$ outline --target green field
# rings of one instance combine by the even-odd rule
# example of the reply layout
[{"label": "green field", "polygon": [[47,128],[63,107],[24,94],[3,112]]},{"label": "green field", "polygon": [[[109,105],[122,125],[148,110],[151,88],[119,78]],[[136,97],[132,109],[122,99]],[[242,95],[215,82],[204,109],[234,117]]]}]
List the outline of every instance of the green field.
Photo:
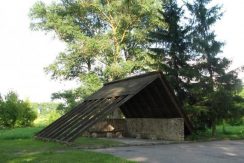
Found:
[{"label": "green field", "polygon": [[[8,163],[31,162],[45,162],[60,163],[73,162],[71,163],[79,162],[90,163],[88,162],[100,163],[104,162],[108,163],[112,163],[116,162],[121,163],[130,162],[117,157],[111,155],[85,151],[80,149],[76,149],[70,146],[65,145],[51,142],[44,142],[32,139],[34,134],[42,128],[20,128],[4,130],[0,130],[0,163]],[[81,138],[76,141],[81,145],[109,145],[116,144],[116,142],[108,141],[92,138]]]}]

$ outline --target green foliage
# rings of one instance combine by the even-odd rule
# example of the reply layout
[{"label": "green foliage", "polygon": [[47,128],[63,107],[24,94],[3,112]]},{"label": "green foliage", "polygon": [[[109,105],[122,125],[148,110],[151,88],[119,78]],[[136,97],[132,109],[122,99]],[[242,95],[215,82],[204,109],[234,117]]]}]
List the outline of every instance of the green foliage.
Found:
[{"label": "green foliage", "polygon": [[88,74],[80,76],[80,78],[82,82],[82,86],[77,89],[77,93],[78,93],[80,98],[84,99],[93,93],[97,90],[102,87],[102,80],[94,73],[88,73]]},{"label": "green foliage", "polygon": [[233,96],[232,95],[229,91],[224,90],[220,90],[218,91],[217,91],[212,94],[211,94],[209,102],[210,103],[209,110],[209,119],[210,117],[211,121],[215,121],[219,122],[223,120],[223,119],[227,119],[230,117],[232,117],[235,105],[234,104]]},{"label": "green foliage", "polygon": [[17,120],[20,113],[18,106],[20,106],[20,101],[18,101],[18,99],[17,94],[13,92],[9,92],[5,97],[5,98],[6,99],[1,101],[0,112],[0,126],[3,127],[8,127],[10,128],[15,126]]},{"label": "green foliage", "polygon": [[46,120],[47,120],[46,124],[50,124],[59,118],[61,115],[58,111],[54,110],[52,110],[52,112],[51,110],[47,116]]},{"label": "green foliage", "polygon": [[55,110],[56,110],[59,104],[60,103],[51,102],[47,102],[35,103],[37,102],[33,103],[32,101],[31,106],[34,110],[34,111],[38,113],[38,115],[45,115],[49,113],[50,111]]},{"label": "green foliage", "polygon": [[244,123],[244,98],[242,94],[243,90],[239,95],[241,96],[238,96],[238,95],[234,97],[234,101],[235,109],[233,112],[233,115],[227,119],[227,121],[230,125],[234,126],[243,125]]},{"label": "green foliage", "polygon": [[45,126],[51,123],[62,115],[62,114],[57,108],[59,107],[60,103],[48,102],[45,102],[41,103],[31,103],[32,108],[34,109],[37,114],[37,118],[34,122],[34,126]]},{"label": "green foliage", "polygon": [[187,93],[190,82],[194,76],[194,70],[188,62],[192,59],[191,53],[189,53],[189,42],[188,38],[189,32],[189,28],[182,23],[183,21],[184,12],[182,8],[178,6],[177,1],[175,0],[162,0],[162,10],[159,11],[160,15],[161,24],[165,25],[161,27],[159,26],[150,33],[149,38],[152,45],[153,46],[149,49],[153,52],[151,56],[155,59],[155,63],[152,66],[159,70],[163,71],[175,90],[181,102],[183,102],[186,98],[188,96]]},{"label": "green foliage", "polygon": [[[67,43],[67,48],[65,52],[60,53],[55,62],[46,68],[46,71],[51,73],[53,78],[68,79],[72,79],[92,71],[98,74],[105,71],[106,73],[106,80],[111,80],[123,77],[138,69],[142,69],[143,65],[140,63],[147,59],[144,46],[145,47],[147,43],[146,39],[147,33],[154,24],[157,24],[157,9],[159,8],[158,1],[153,0],[143,1],[138,0],[130,1],[123,1],[119,0],[111,1],[98,1],[94,0],[90,1],[68,0],[64,1],[60,0],[48,5],[42,2],[37,2],[30,11],[31,27],[34,30],[39,30],[49,32],[53,32],[62,40]],[[126,68],[126,72],[124,68],[129,66],[134,68]]]},{"label": "green foliage", "polygon": [[34,120],[37,118],[37,114],[36,113],[31,106],[30,102],[28,101],[24,101],[21,103],[22,104],[18,106],[20,110],[19,114],[19,118],[17,119],[16,126],[19,127],[25,127],[30,126],[32,125]]},{"label": "green foliage", "polygon": [[64,113],[68,112],[71,109],[75,107],[77,105],[83,100],[97,90],[102,87],[102,82],[100,78],[94,73],[89,73],[80,76],[82,82],[80,87],[77,88],[72,90],[67,90],[62,92],[54,93],[52,95],[52,99],[55,100],[62,100],[63,102],[57,108],[57,110],[62,111],[60,112]]},{"label": "green foliage", "polygon": [[54,63],[45,68],[45,71],[51,74],[51,78],[64,80],[71,79],[77,79],[80,83],[80,87],[73,90],[68,90],[61,92],[53,93],[53,99],[63,99],[64,103],[59,106],[59,110],[67,111],[75,106],[79,102],[99,88],[103,82],[111,81],[111,80],[123,78],[132,73],[139,70],[147,70],[150,66],[144,66],[152,60],[148,57],[146,48],[147,44],[146,36],[151,27],[159,21],[156,16],[158,7],[159,9],[158,1],[153,0],[143,1],[138,0],[130,1],[119,0],[109,1],[86,0],[82,1],[78,0],[59,0],[47,5],[41,1],[34,4],[30,11],[31,25],[31,29],[54,33],[61,40],[65,42],[67,46],[66,50],[58,55]]},{"label": "green foliage", "polygon": [[228,118],[232,117],[236,114],[237,108],[234,104],[234,97],[239,90],[241,85],[241,80],[239,80],[235,71],[226,72],[226,70],[229,66],[231,62],[226,58],[218,56],[224,44],[216,39],[216,35],[214,30],[212,28],[215,23],[221,18],[222,14],[221,10],[221,6],[217,5],[210,5],[211,0],[195,0],[191,3],[187,3],[186,6],[190,13],[190,23],[192,24],[190,36],[191,46],[191,53],[193,53],[195,57],[194,66],[198,72],[194,75],[195,80],[194,93],[193,91],[195,97],[193,105],[195,105],[207,108],[206,113],[208,114],[199,114],[202,118],[198,117],[203,121],[203,127],[212,127],[213,136],[215,133],[215,129],[218,122]]},{"label": "green foliage", "polygon": [[242,125],[236,126],[232,126],[228,124],[226,124],[225,127],[225,131],[223,131],[223,125],[218,125],[216,128],[216,133],[214,137],[212,136],[211,131],[212,130],[208,129],[204,131],[198,131],[191,135],[187,137],[186,136],[186,140],[198,140],[198,141],[202,140],[206,141],[207,140],[227,140],[225,139],[231,140],[244,139],[244,126]]},{"label": "green foliage", "polygon": [[17,94],[14,92],[9,92],[5,97],[5,98],[0,101],[0,127],[3,128],[23,127],[27,126],[31,126],[33,121],[35,120],[37,116],[36,114],[30,106],[30,102],[26,101],[19,100]]},{"label": "green foliage", "polygon": [[230,124],[232,126],[237,126],[244,125],[244,118],[243,117],[239,117],[239,118],[234,117],[232,118],[231,118],[227,121],[229,125]]},{"label": "green foliage", "polygon": [[37,118],[34,122],[34,126],[39,127],[41,127],[46,126],[50,124],[56,120],[63,115],[59,110],[51,110],[46,114],[40,115],[39,114]]},{"label": "green foliage", "polygon": [[186,111],[188,116],[192,123],[195,129],[200,130],[206,130],[207,127],[210,127],[210,124],[208,122],[208,107],[204,106],[194,105],[185,104],[185,107],[184,107]]},{"label": "green foliage", "polygon": [[244,88],[242,86],[242,89],[240,93],[239,94],[243,99],[244,97]]},{"label": "green foliage", "polygon": [[80,98],[79,97],[76,90],[66,90],[62,92],[57,92],[52,94],[52,100],[60,99],[64,101],[62,104],[62,102],[58,105],[57,110],[62,111],[60,112],[65,113],[67,112],[74,107],[80,102],[76,100]]}]

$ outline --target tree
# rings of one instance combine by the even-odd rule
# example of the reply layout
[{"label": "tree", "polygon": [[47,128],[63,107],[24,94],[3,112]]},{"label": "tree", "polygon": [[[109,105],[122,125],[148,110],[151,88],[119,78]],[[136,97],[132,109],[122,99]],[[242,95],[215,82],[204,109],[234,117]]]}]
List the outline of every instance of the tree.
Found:
[{"label": "tree", "polygon": [[[101,1],[91,0],[93,1],[87,0],[82,1],[78,0],[60,0],[60,1],[47,5],[42,2],[37,2],[32,8],[30,12],[30,16],[32,20],[31,26],[33,30],[40,30],[48,32],[52,31],[62,40],[67,43],[67,49],[58,56],[54,64],[50,65],[46,70],[52,73],[52,76],[57,78],[70,79],[76,78],[83,74],[91,71],[99,74],[101,69],[107,80],[111,80],[123,77],[129,74],[136,69],[141,68],[138,59],[142,60],[143,45],[147,42],[144,41],[149,27],[156,21],[154,17],[155,12],[155,8],[158,8],[157,1],[151,0],[147,1],[133,0],[135,1],[125,0],[105,0]],[[103,64],[100,67],[98,63]]]},{"label": "tree", "polygon": [[229,124],[234,126],[235,125],[243,125],[244,123],[244,115],[243,117],[244,113],[244,93],[243,95],[244,91],[243,86],[242,87],[241,92],[233,97],[234,105],[235,107],[233,111],[232,110],[232,115],[230,116],[226,119]]},{"label": "tree", "polygon": [[[147,44],[146,37],[148,32],[152,25],[158,23],[154,15],[157,14],[158,2],[154,0],[143,1],[139,0],[104,0],[100,1],[94,0],[60,0],[47,5],[42,2],[37,2],[30,11],[31,25],[31,29],[54,33],[58,38],[66,43],[67,47],[65,51],[60,53],[57,57],[54,63],[45,68],[45,71],[51,74],[52,78],[64,80],[78,80],[81,84],[80,88],[54,94],[53,99],[62,98],[71,104],[63,104],[60,108],[69,108],[75,104],[77,100],[83,98],[96,89],[88,87],[93,85],[87,85],[85,78],[90,74],[95,75],[99,78],[101,82],[105,82],[124,77],[134,72],[147,69],[150,66],[145,66],[149,59],[145,47]],[[70,98],[69,101],[66,97]]]},{"label": "tree", "polygon": [[54,93],[52,94],[52,98],[53,100],[58,99],[60,99],[64,101],[64,103],[61,103],[57,108],[57,110],[59,110],[63,113],[65,113],[69,111],[77,105],[87,97],[91,94],[103,86],[101,85],[102,81],[98,78],[96,74],[92,73],[90,73],[81,77],[85,78],[81,80],[83,81],[82,86],[81,86],[73,90],[68,90],[61,92]]},{"label": "tree", "polygon": [[[241,82],[237,77],[236,71],[226,72],[231,62],[226,58],[217,56],[221,51],[221,49],[224,44],[221,42],[216,40],[216,36],[214,31],[212,27],[216,21],[220,19],[222,15],[221,8],[219,5],[211,6],[210,5],[211,0],[194,0],[192,4],[188,3],[187,6],[190,12],[191,17],[190,22],[192,24],[191,39],[192,51],[196,57],[196,65],[199,72],[196,78],[197,84],[199,89],[195,92],[197,97],[198,104],[206,107],[207,111],[207,115],[205,118],[206,123],[209,123],[212,128],[212,135],[215,135],[215,131],[218,120],[225,117],[231,109],[232,104],[232,98],[236,92],[238,87]],[[225,100],[221,102],[224,105],[220,105],[221,100]]]},{"label": "tree", "polygon": [[34,102],[31,103],[31,109],[32,107],[37,114],[38,112],[38,117],[39,115],[41,116],[45,116],[50,112],[48,111],[55,110],[56,110],[59,104],[60,103],[50,102],[42,102],[40,103]]},{"label": "tree", "polygon": [[35,119],[36,118],[36,114],[32,109],[30,106],[30,103],[27,101],[23,101],[18,99],[18,95],[14,92],[9,92],[0,102],[0,127],[3,128],[23,127],[30,126]]},{"label": "tree", "polygon": [[150,33],[149,40],[152,44],[150,50],[155,53],[152,54],[156,61],[153,67],[163,71],[175,90],[181,102],[183,102],[189,94],[189,90],[190,82],[194,75],[194,70],[190,64],[188,63],[192,58],[189,52],[189,43],[188,39],[189,27],[183,24],[183,19],[184,13],[183,8],[179,7],[176,0],[162,0],[162,10],[159,10],[161,22],[161,27],[159,26],[154,30]]},{"label": "tree", "polygon": [[58,38],[66,43],[67,47],[65,51],[60,53],[57,57],[55,62],[46,68],[46,71],[51,73],[53,78],[66,79],[70,79],[79,78],[79,76],[88,72],[93,71],[98,68],[94,63],[97,57],[102,54],[106,53],[109,44],[109,40],[103,34],[104,28],[104,23],[95,15],[90,7],[85,8],[82,4],[89,2],[86,1],[60,0],[48,5],[42,2],[36,2],[30,11],[30,16],[32,21],[31,25],[31,29],[35,30],[39,30],[49,32],[53,32]]},{"label": "tree", "polygon": [[32,125],[34,120],[37,118],[37,114],[33,109],[31,106],[30,101],[26,100],[27,101],[20,101],[20,104],[18,105],[19,115],[17,120],[15,126],[20,127],[27,127]]},{"label": "tree", "polygon": [[19,115],[19,111],[17,106],[19,103],[17,94],[13,92],[9,92],[5,97],[5,101],[4,99],[1,103],[0,112],[1,119],[0,126],[3,127],[7,127],[11,128],[15,126],[17,120]]}]

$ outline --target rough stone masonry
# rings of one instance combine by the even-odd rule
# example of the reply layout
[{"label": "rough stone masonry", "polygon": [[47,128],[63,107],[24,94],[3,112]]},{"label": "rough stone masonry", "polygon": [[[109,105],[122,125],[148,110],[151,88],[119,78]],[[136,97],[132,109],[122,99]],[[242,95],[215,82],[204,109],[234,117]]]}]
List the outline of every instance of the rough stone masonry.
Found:
[{"label": "rough stone masonry", "polygon": [[155,139],[172,140],[179,141],[183,141],[184,139],[184,122],[183,118],[160,119],[144,118],[134,118],[132,119],[126,119],[127,127],[127,132],[128,132],[130,136],[135,137],[144,138]]},{"label": "rough stone masonry", "polygon": [[99,122],[89,129],[88,133],[85,134],[88,135],[95,135],[99,137],[102,136],[111,135],[108,137],[112,137],[112,132],[115,136],[117,135],[121,135],[117,133],[121,133],[123,136],[130,137],[140,138],[153,139],[159,139],[166,140],[183,141],[184,139],[184,119],[182,118],[159,119],[153,118],[128,118],[126,119],[109,119]]}]

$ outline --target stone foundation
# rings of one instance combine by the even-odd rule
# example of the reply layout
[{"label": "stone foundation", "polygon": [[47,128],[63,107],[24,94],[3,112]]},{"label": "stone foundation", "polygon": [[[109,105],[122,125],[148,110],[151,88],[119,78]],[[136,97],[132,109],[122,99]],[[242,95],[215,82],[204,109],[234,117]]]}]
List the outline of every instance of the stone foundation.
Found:
[{"label": "stone foundation", "polygon": [[184,122],[182,118],[164,119],[160,119],[142,118],[138,118],[133,119],[126,119],[127,127],[127,133],[132,137],[144,138],[155,139],[172,140],[179,141],[183,141],[184,139]]},{"label": "stone foundation", "polygon": [[166,140],[183,141],[184,139],[184,122],[183,118],[162,119],[142,118],[131,118],[127,119],[108,119],[100,122],[91,127],[88,131],[83,134],[83,135],[87,136],[100,137],[121,137],[123,136],[128,137],[142,138],[153,139],[161,139]]}]

